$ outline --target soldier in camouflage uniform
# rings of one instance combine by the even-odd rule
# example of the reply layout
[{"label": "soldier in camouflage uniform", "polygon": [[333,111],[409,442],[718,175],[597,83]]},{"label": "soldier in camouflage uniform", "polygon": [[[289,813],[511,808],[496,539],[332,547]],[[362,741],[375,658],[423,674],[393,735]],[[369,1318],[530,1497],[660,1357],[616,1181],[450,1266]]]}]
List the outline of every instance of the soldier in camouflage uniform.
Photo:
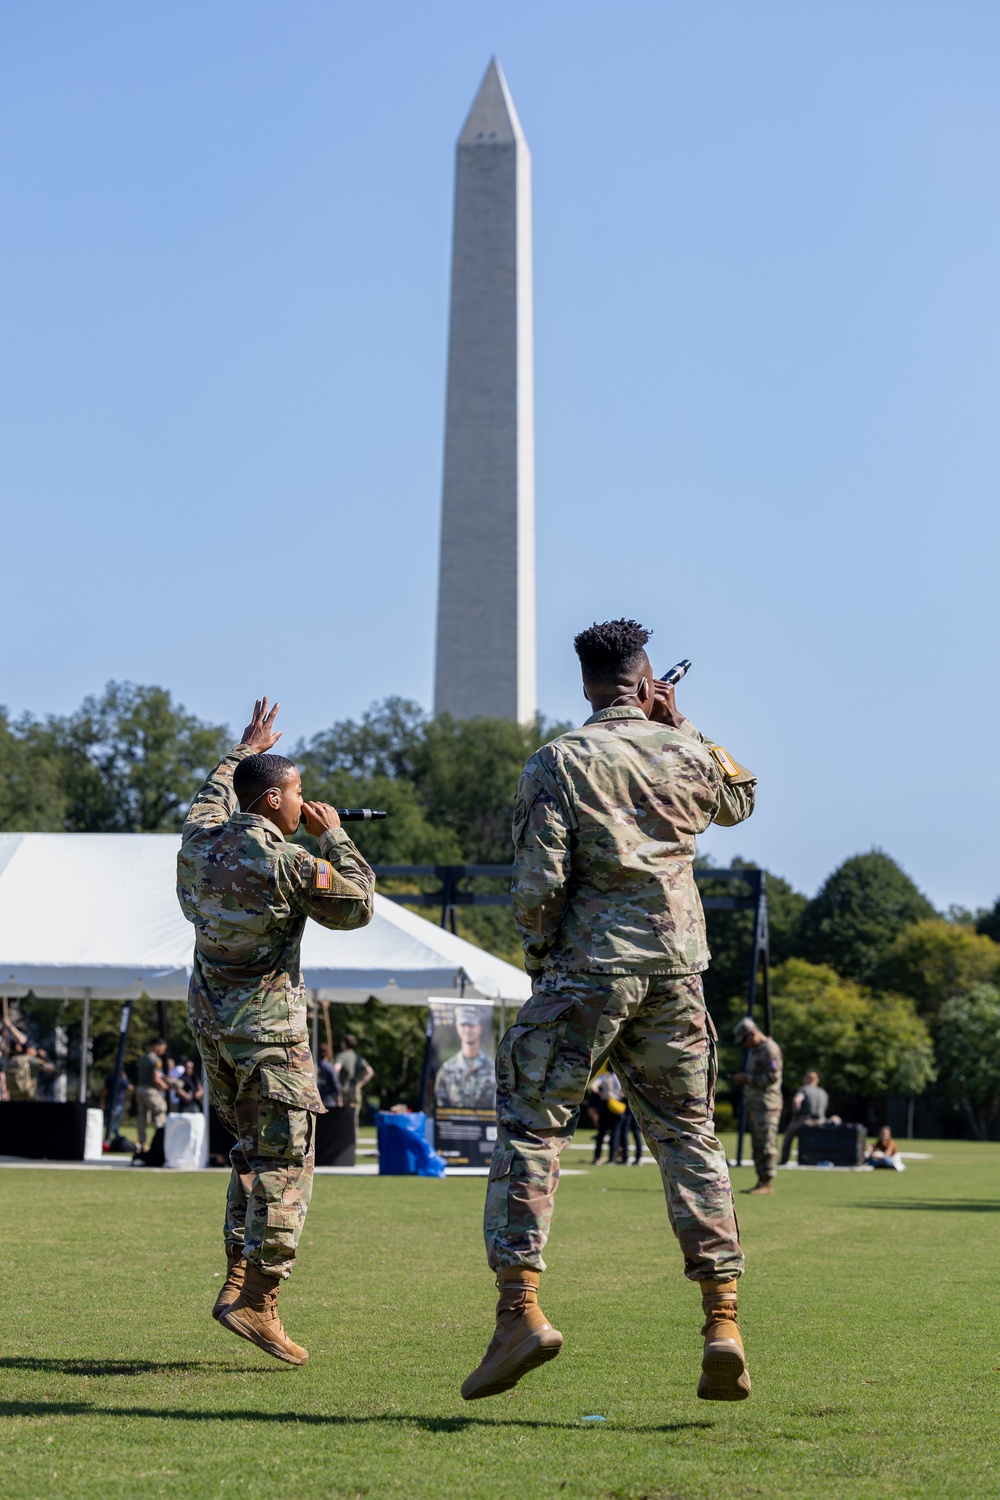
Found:
[{"label": "soldier in camouflage uniform", "polygon": [[461,1050],[442,1065],[435,1078],[435,1100],[437,1107],[445,1109],[493,1109],[496,1092],[494,1061],[481,1050],[480,1040],[483,1028],[476,1008],[459,1006],[456,1010],[456,1026],[461,1042]]},{"label": "soldier in camouflage uniform", "polygon": [[[308,917],[331,929],[364,927],[373,915],[374,874],[340,826],[336,810],[321,803],[303,803],[299,773],[291,761],[267,753],[281,734],[272,728],[276,713],[263,698],[239,745],[219,764],[196,797],[185,821],[178,863],[178,895],[183,912],[196,928],[188,1017],[205,1064],[212,1102],[237,1141],[233,1150],[224,1234],[229,1270],[212,1313],[225,1327],[290,1363],[303,1364],[309,1355],[286,1336],[277,1313],[277,1291],[292,1269],[313,1182],[315,1115],[323,1111],[308,1043],[305,996],[299,960],[300,940]],[[302,822],[319,841],[321,858],[286,840]]]},{"label": "soldier in camouflage uniform", "polygon": [[593,714],[585,724],[540,749],[527,763],[518,790],[514,816],[514,907],[534,991],[500,1045],[497,1058],[497,1138],[487,1191],[485,1232],[488,1260],[500,1287],[496,1334],[482,1362],[462,1388],[467,1400],[509,1389],[526,1371],[557,1355],[563,1341],[538,1308],[537,1291],[558,1179],[559,1155],[572,1136],[593,1073],[609,1058],[661,1170],[669,1219],[682,1248],[686,1275],[702,1286],[706,1342],[698,1394],[708,1399],[742,1399],[751,1390],[736,1319],[736,1285],[743,1263],[725,1155],[712,1129],[717,1039],[704,1003],[701,975],[709,960],[703,912],[694,879],[695,836],[714,822],[734,826],[753,812],[756,779],[677,712],[672,687],[656,682],[644,648],[649,632],[624,619],[583,631],[575,641]]},{"label": "soldier in camouflage uniform", "polygon": [[755,1187],[743,1191],[756,1195],[772,1195],[777,1165],[777,1133],[782,1107],[782,1054],[778,1045],[761,1031],[751,1017],[743,1017],[733,1031],[734,1040],[748,1049],[745,1070],[733,1075],[733,1081],[744,1086],[747,1117],[750,1129],[757,1180]]}]

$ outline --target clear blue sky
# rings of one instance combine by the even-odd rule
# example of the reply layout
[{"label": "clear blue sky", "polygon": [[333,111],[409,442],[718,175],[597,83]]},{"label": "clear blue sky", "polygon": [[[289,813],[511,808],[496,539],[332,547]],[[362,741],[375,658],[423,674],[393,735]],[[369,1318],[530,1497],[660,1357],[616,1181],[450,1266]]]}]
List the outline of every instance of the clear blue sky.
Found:
[{"label": "clear blue sky", "polygon": [[590,621],[627,612],[655,627],[655,661],[695,660],[682,700],[693,718],[760,774],[759,809],[747,828],[708,837],[714,857],[754,856],[808,892],[846,855],[878,845],[895,855],[936,903],[987,904],[1000,891],[996,626],[1000,379],[1000,9],[994,1],[858,0],[586,3],[310,3],[9,0],[0,10],[0,156],[3,176],[2,359],[5,644],[0,699],[13,712],[67,711],[111,677],[165,685],[198,715],[239,728],[257,691],[282,697],[287,744],[392,692],[430,702],[454,141],[491,53],[500,55],[534,156],[540,701],[549,717],[582,716],[571,635]]}]

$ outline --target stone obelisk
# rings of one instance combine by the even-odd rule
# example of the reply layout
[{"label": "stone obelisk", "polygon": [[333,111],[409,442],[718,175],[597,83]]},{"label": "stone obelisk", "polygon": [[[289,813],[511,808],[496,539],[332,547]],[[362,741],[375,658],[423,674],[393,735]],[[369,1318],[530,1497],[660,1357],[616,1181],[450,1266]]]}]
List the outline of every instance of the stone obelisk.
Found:
[{"label": "stone obelisk", "polygon": [[536,713],[534,530],[534,422],[530,154],[502,72],[496,58],[490,63],[457,144],[434,712],[464,718],[484,715],[526,722]]}]

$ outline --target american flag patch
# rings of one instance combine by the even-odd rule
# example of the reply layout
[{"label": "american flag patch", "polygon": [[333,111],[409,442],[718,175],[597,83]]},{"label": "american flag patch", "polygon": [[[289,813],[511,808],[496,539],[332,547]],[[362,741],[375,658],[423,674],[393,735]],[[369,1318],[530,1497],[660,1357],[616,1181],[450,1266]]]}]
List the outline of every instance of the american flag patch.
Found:
[{"label": "american flag patch", "polygon": [[315,890],[332,890],[332,867],[330,863],[321,859],[316,861],[315,880]]}]

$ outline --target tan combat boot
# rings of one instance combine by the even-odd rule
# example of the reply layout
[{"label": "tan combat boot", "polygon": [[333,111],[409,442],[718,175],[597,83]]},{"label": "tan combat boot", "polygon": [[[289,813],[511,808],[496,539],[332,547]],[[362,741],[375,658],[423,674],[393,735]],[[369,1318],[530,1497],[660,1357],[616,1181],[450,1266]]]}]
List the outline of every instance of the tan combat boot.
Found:
[{"label": "tan combat boot", "polygon": [[212,1317],[219,1320],[223,1311],[236,1302],[243,1288],[245,1273],[245,1264],[242,1244],[226,1245],[226,1253],[228,1265],[227,1273],[212,1310]]},{"label": "tan combat boot", "polygon": [[774,1191],[774,1184],[773,1179],[768,1178],[759,1179],[753,1188],[743,1190],[749,1195],[773,1195]]},{"label": "tan combat boot", "polygon": [[251,1262],[245,1261],[244,1285],[239,1298],[220,1314],[219,1321],[226,1328],[253,1343],[275,1357],[295,1365],[304,1365],[308,1359],[308,1351],[288,1338],[278,1315],[277,1306],[280,1279],[265,1275]]},{"label": "tan combat boot", "polygon": [[743,1400],[751,1394],[751,1386],[740,1332],[737,1322],[737,1282],[702,1282],[702,1304],[706,1319],[701,1331],[705,1339],[702,1372],[697,1389],[698,1398],[712,1400]]},{"label": "tan combat boot", "polygon": [[515,1386],[524,1374],[553,1358],[560,1352],[563,1342],[562,1335],[549,1324],[538,1304],[539,1272],[517,1267],[500,1269],[496,1278],[500,1294],[496,1312],[496,1330],[481,1363],[461,1386],[461,1396],[468,1401],[501,1393]]}]

